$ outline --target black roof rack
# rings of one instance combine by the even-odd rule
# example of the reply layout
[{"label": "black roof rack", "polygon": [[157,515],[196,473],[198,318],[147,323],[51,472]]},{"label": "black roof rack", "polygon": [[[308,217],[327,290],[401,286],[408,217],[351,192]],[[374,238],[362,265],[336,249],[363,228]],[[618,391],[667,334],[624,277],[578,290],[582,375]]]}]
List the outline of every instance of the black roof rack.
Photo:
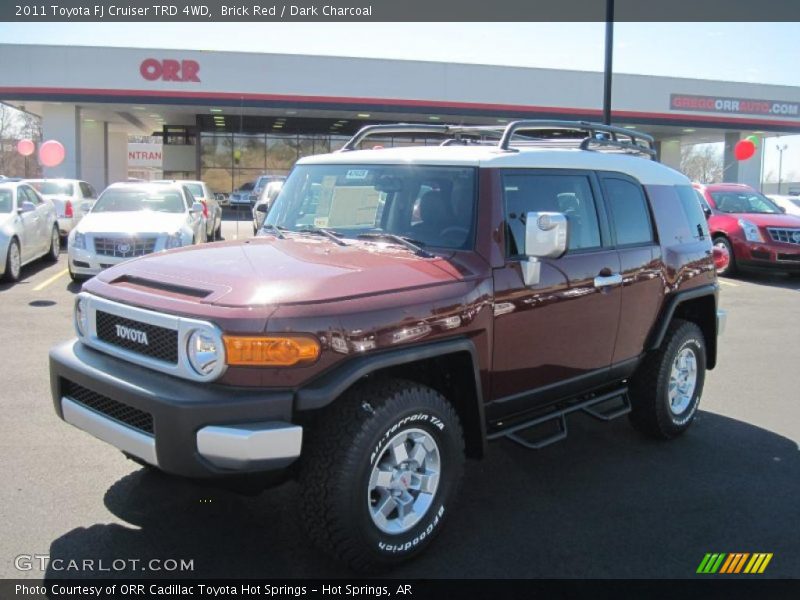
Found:
[{"label": "black roof rack", "polygon": [[579,137],[580,141],[579,147],[583,150],[590,150],[594,147],[606,147],[629,153],[643,154],[653,158],[656,154],[653,137],[645,133],[630,129],[582,121],[552,120],[519,120],[504,125],[490,126],[468,126],[441,124],[411,124],[405,123],[364,126],[338,152],[344,152],[356,150],[359,144],[369,137],[375,135],[400,134],[436,134],[453,137],[444,141],[441,145],[452,145],[461,143],[465,140],[484,145],[489,143],[486,138],[499,139],[494,145],[501,151],[510,152],[517,152],[520,147],[512,147],[512,139],[517,146],[521,145],[562,147],[569,138],[559,136],[564,133],[586,134]]}]

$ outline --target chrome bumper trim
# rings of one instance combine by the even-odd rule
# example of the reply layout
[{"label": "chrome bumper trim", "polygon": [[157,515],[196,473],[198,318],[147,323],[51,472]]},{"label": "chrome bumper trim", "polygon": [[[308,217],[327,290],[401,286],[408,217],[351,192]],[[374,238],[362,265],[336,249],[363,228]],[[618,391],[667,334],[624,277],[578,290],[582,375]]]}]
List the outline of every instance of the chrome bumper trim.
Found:
[{"label": "chrome bumper trim", "polygon": [[717,334],[718,336],[723,334],[725,330],[727,318],[727,311],[722,309],[717,309]]},{"label": "chrome bumper trim", "polygon": [[145,461],[151,465],[158,466],[155,442],[154,438],[121,424],[90,409],[85,407],[65,396],[61,398],[61,404],[64,420],[72,425],[89,433],[95,437]]},{"label": "chrome bumper trim", "polygon": [[283,422],[263,422],[230,426],[206,426],[197,431],[197,448],[200,455],[214,465],[222,468],[239,470],[256,468],[266,462],[283,462],[287,465],[301,455],[303,427]]}]

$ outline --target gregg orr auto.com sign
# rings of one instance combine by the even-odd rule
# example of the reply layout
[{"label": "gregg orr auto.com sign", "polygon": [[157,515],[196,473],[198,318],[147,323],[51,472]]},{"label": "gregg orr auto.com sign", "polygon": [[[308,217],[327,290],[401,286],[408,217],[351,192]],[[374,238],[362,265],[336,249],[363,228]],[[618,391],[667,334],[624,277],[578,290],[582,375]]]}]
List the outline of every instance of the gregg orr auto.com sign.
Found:
[{"label": "gregg orr auto.com sign", "polygon": [[747,98],[727,98],[716,96],[695,96],[687,94],[671,94],[669,105],[672,110],[688,110],[700,112],[708,112],[729,113],[747,115],[766,115],[774,117],[791,117],[796,119],[800,117],[800,102],[787,102],[783,100],[754,100]]},{"label": "gregg orr auto.com sign", "polygon": [[670,101],[670,109],[675,110],[737,114],[745,114],[783,117],[800,118],[800,103],[774,100],[762,100],[738,98],[679,94],[671,94]]}]

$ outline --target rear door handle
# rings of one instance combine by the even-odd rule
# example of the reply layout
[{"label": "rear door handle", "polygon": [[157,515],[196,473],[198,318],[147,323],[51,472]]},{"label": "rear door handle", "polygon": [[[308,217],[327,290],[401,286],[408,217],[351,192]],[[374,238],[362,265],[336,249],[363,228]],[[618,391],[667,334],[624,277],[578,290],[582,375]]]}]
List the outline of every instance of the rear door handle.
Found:
[{"label": "rear door handle", "polygon": [[594,286],[598,288],[616,286],[622,284],[623,278],[621,274],[613,274],[615,275],[603,276],[598,276],[594,278]]}]

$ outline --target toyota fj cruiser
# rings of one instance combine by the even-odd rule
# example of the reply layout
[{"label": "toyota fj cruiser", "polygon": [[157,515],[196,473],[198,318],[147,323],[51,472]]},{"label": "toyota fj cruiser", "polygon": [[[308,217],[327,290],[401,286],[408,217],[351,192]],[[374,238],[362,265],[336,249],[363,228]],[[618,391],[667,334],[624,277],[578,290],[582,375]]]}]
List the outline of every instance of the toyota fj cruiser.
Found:
[{"label": "toyota fj cruiser", "polygon": [[[74,305],[77,338],[53,348],[50,355],[52,393],[57,415],[145,464],[191,478],[226,478],[235,474],[276,472],[296,476],[302,484],[300,503],[312,539],[355,568],[389,565],[420,553],[439,532],[455,501],[466,457],[482,457],[488,441],[505,438],[535,449],[566,437],[566,415],[579,410],[604,421],[628,413],[633,426],[652,437],[668,440],[686,431],[696,415],[707,369],[714,369],[724,313],[717,310],[718,289],[706,219],[688,179],[653,160],[653,139],[636,131],[580,122],[518,121],[502,128],[404,125],[366,126],[339,152],[299,160],[255,239],[159,253],[110,268],[85,284]],[[363,149],[370,135],[410,134],[443,138],[439,146]]]}]

